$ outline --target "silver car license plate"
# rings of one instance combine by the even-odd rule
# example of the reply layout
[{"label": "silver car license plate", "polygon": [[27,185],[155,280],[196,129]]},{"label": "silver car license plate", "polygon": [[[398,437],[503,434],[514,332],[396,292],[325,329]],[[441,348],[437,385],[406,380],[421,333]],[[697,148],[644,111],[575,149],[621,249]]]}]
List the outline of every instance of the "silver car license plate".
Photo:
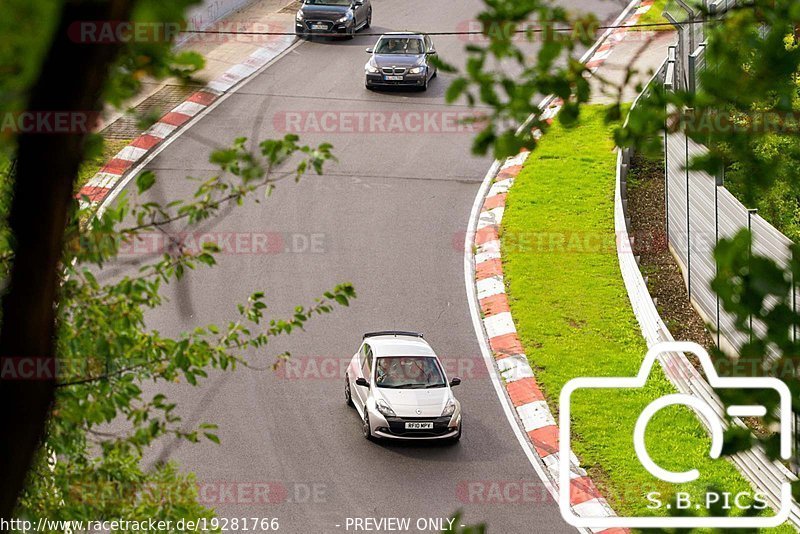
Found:
[{"label": "silver car license plate", "polygon": [[433,429],[433,422],[405,422],[405,430],[416,430],[429,429]]},{"label": "silver car license plate", "polygon": [[401,81],[403,80],[403,76],[399,75],[385,75],[384,77],[386,81]]},{"label": "silver car license plate", "polygon": [[327,25],[323,24],[311,24],[311,29],[316,30],[325,30],[327,29]]}]

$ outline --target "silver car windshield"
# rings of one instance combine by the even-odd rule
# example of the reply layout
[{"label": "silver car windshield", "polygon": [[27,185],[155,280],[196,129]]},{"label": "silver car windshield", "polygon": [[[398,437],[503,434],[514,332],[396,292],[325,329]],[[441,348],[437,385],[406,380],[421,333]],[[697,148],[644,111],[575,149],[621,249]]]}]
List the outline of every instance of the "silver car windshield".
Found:
[{"label": "silver car windshield", "polygon": [[384,388],[407,389],[440,388],[446,385],[443,373],[435,357],[413,356],[390,356],[377,358],[375,379],[377,387]]},{"label": "silver car windshield", "polygon": [[384,37],[378,43],[375,49],[375,54],[396,54],[419,55],[424,54],[423,40],[418,38],[406,38]]}]

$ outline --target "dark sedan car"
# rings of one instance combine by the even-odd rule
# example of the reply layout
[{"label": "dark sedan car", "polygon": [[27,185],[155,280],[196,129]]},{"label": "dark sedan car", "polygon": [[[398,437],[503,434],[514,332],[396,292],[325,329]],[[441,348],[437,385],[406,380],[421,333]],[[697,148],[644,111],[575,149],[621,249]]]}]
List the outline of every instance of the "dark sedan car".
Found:
[{"label": "dark sedan car", "polygon": [[372,56],[365,66],[365,84],[368,89],[381,86],[409,86],[427,90],[429,81],[437,75],[437,70],[435,66],[430,64],[430,58],[435,56],[436,52],[431,39],[427,34],[420,33],[399,32],[385,34],[381,36],[374,48],[366,49]]},{"label": "dark sedan car", "polygon": [[315,34],[320,34],[330,36],[343,35],[352,40],[357,30],[370,27],[372,19],[372,9],[370,0],[305,0],[296,15],[295,33],[303,37]]}]

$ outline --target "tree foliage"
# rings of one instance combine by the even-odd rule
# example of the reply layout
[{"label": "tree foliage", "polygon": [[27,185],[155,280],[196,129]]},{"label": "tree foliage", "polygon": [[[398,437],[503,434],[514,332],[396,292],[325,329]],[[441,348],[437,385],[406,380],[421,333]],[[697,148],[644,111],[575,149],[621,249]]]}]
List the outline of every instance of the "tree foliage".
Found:
[{"label": "tree foliage", "polygon": [[[232,319],[226,324],[207,324],[175,336],[165,335],[146,323],[146,314],[164,304],[163,288],[195,269],[214,267],[219,248],[211,243],[194,250],[176,240],[163,252],[144,259],[137,272],[110,281],[98,276],[103,267],[118,260],[121,250],[156,232],[169,237],[192,228],[250,197],[270,196],[276,171],[294,173],[296,180],[307,172],[323,173],[324,163],[332,159],[331,145],[305,146],[294,135],[259,142],[256,150],[248,150],[244,137],[210,154],[209,160],[218,170],[213,177],[197,180],[194,195],[187,199],[171,198],[163,203],[147,200],[146,192],[156,183],[156,175],[147,171],[136,177],[137,198],[124,195],[100,213],[66,195],[53,201],[66,220],[51,212],[37,213],[42,226],[56,227],[46,243],[20,239],[9,219],[34,207],[37,183],[40,193],[56,178],[64,191],[72,191],[79,163],[96,152],[102,140],[98,134],[77,132],[53,135],[19,132],[10,127],[0,134],[0,161],[17,158],[19,166],[2,165],[0,180],[0,276],[4,283],[4,312],[14,311],[7,304],[9,295],[41,281],[27,279],[18,266],[20,256],[35,257],[35,246],[54,255],[55,298],[39,307],[54,315],[53,325],[43,324],[42,332],[55,332],[40,341],[44,349],[22,346],[15,356],[33,354],[39,380],[23,380],[16,376],[12,355],[3,351],[0,393],[26,392],[49,412],[32,414],[25,425],[3,427],[3,444],[39,442],[21,495],[14,477],[3,476],[1,517],[8,517],[6,496],[17,494],[16,517],[78,520],[83,519],[209,517],[212,512],[198,503],[194,479],[170,463],[144,468],[143,451],[159,438],[219,442],[213,421],[187,426],[177,414],[167,386],[174,383],[200,384],[212,369],[228,371],[248,365],[247,354],[263,354],[271,340],[303,328],[306,322],[339,306],[347,306],[356,293],[349,283],[340,284],[311,302],[300,304],[285,318],[268,311],[268,288],[256,288],[245,303],[230,302]],[[197,0],[109,0],[99,3],[66,0],[57,2],[11,0],[0,5],[0,26],[8,26],[0,56],[2,70],[17,76],[0,76],[0,112],[7,117],[28,110],[36,113],[41,102],[61,91],[81,98],[63,100],[64,110],[82,113],[108,105],[119,106],[139,91],[145,80],[171,77],[188,81],[204,63],[197,54],[176,52],[169,39],[80,46],[62,33],[76,21],[129,20],[157,24],[183,24],[184,10]],[[44,87],[55,57],[68,62],[57,66],[67,72],[78,62],[86,63],[87,76],[59,86]],[[54,172],[37,175],[32,164],[52,157]],[[2,459],[25,469],[31,457],[8,454]],[[276,364],[290,355],[263,356],[267,364]],[[12,337],[4,320],[4,338]],[[47,146],[58,155],[40,153]],[[92,55],[100,46],[105,55]]]},{"label": "tree foliage", "polygon": [[[162,230],[167,237],[180,225],[182,232],[215,215],[226,205],[239,203],[252,194],[267,192],[273,187],[272,170],[293,159],[297,179],[309,168],[322,172],[322,164],[331,157],[329,144],[314,148],[297,144],[297,136],[289,135],[282,139],[261,142],[259,154],[246,151],[244,138],[236,140],[232,148],[213,151],[209,159],[220,168],[216,175],[200,183],[190,201],[178,199],[164,204],[151,201],[135,203],[125,197],[98,216],[87,213],[88,208],[75,211],[66,234],[58,318],[57,393],[53,416],[48,423],[47,438],[36,462],[20,505],[20,514],[73,520],[121,517],[152,517],[166,519],[209,516],[197,502],[192,476],[179,473],[173,464],[160,465],[148,472],[141,465],[142,454],[157,439],[167,436],[192,442],[204,439],[219,443],[213,421],[188,428],[176,413],[176,405],[163,393],[144,395],[142,385],[148,383],[165,386],[179,381],[198,386],[211,369],[230,371],[249,365],[244,355],[253,348],[262,353],[272,338],[290,334],[316,315],[330,312],[335,305],[347,306],[355,294],[351,284],[337,285],[310,304],[298,306],[289,317],[275,317],[268,313],[267,288],[253,293],[248,300],[235,306],[235,318],[224,325],[207,324],[172,338],[146,325],[145,314],[163,304],[162,288],[195,269],[214,266],[219,247],[208,242],[198,250],[177,242],[134,273],[102,284],[96,275],[101,268],[117,259],[121,249]],[[146,171],[137,178],[138,192],[143,193],[155,184],[155,175]],[[282,354],[264,363],[274,365],[290,355]]]}]

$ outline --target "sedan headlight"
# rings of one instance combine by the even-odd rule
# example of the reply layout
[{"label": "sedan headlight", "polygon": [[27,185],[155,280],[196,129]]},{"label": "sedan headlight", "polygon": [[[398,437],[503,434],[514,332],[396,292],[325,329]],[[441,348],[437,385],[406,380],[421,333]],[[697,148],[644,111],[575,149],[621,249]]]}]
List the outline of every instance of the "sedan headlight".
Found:
[{"label": "sedan headlight", "polygon": [[353,13],[352,11],[348,11],[345,15],[336,21],[336,23],[344,23],[353,18]]},{"label": "sedan headlight", "polygon": [[365,70],[369,73],[379,73],[380,69],[376,66],[374,65],[370,62],[368,62],[365,66]]},{"label": "sedan headlight", "polygon": [[396,416],[396,415],[392,408],[389,406],[387,402],[381,399],[376,402],[376,406],[379,412],[385,416],[392,417]]},{"label": "sedan headlight", "polygon": [[296,15],[296,21],[303,21],[304,19],[304,15],[302,11],[298,11]]},{"label": "sedan headlight", "polygon": [[442,417],[448,416],[452,416],[455,411],[456,405],[455,400],[451,398],[452,399],[449,399],[442,413]]},{"label": "sedan headlight", "polygon": [[424,72],[425,72],[426,68],[425,66],[417,66],[419,67],[414,67],[409,70],[409,73],[414,74],[420,74]]}]

